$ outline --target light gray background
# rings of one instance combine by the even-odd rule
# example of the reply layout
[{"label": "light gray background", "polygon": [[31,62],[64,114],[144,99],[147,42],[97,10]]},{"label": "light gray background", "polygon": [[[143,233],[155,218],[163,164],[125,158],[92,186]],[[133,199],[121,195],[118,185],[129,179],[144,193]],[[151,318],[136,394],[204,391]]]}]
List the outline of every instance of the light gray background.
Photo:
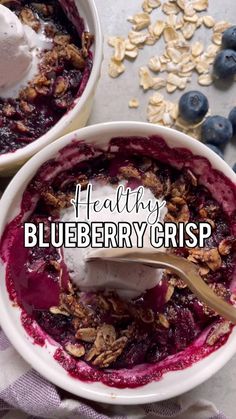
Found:
[{"label": "light gray background", "polygon": [[[105,57],[103,65],[102,77],[97,92],[93,111],[89,123],[91,124],[108,121],[121,120],[132,120],[145,121],[148,98],[154,92],[143,93],[138,86],[138,68],[142,65],[146,65],[150,56],[163,53],[161,42],[151,47],[146,47],[142,50],[138,59],[133,63],[126,62],[127,70],[119,79],[111,79],[107,74],[108,61],[112,53],[112,49],[107,44],[107,37],[114,35],[127,35],[130,25],[125,19],[139,11],[142,0],[95,0],[100,14],[105,38],[104,43],[104,51]],[[213,402],[231,419],[236,419],[236,355],[221,371],[205,383],[189,393],[189,396],[196,398],[205,398]],[[213,86],[205,88],[200,86],[196,83],[192,83],[191,88],[197,88],[207,93],[210,103],[212,113],[227,116],[231,108],[236,105],[236,84],[230,87],[222,86],[217,88]],[[217,20],[227,20],[236,25],[236,0],[209,0],[209,9],[208,14],[212,15]],[[233,144],[230,144],[227,148],[225,156],[227,161],[231,165],[236,162],[236,139]],[[210,31],[204,30],[198,30],[194,39],[201,40],[205,43],[210,43]],[[132,97],[137,97],[140,101],[140,106],[138,110],[128,108],[128,102]],[[178,92],[171,96],[171,100],[176,100],[176,102],[182,93]],[[155,11],[154,16],[161,16],[161,11]]]}]

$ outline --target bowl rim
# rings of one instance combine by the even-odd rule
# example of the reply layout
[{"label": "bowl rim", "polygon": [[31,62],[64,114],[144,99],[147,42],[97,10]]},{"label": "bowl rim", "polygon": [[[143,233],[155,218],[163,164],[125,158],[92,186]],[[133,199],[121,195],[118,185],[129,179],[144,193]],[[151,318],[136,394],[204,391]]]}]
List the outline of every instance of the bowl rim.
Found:
[{"label": "bowl rim", "polygon": [[76,116],[83,108],[94,89],[99,79],[103,57],[103,34],[100,19],[95,0],[86,0],[88,4],[95,29],[95,45],[92,70],[85,88],[83,92],[71,110],[70,110],[47,132],[36,140],[31,143],[30,144],[15,151],[0,155],[0,168],[1,172],[8,168],[14,167],[19,163],[24,162],[43,148],[60,137],[62,130],[69,126]]},{"label": "bowl rim", "polygon": [[[143,387],[142,395],[136,394],[135,390],[111,388],[105,385],[96,389],[96,383],[85,383],[73,378],[63,371],[56,371],[39,355],[30,339],[26,342],[20,331],[19,326],[11,320],[9,307],[9,298],[5,299],[4,293],[0,293],[0,321],[2,329],[12,344],[24,359],[28,363],[44,377],[56,385],[80,397],[99,402],[103,401],[109,404],[137,405],[165,400],[179,395],[194,388],[208,379],[225,365],[236,352],[236,328],[232,333],[227,342],[219,349],[212,354],[183,371],[190,371],[186,380],[180,383],[177,379],[170,389],[162,392],[147,391],[149,384]],[[34,175],[43,162],[49,159],[61,149],[75,139],[82,140],[95,135],[95,142],[97,133],[112,137],[115,130],[118,135],[130,136],[135,129],[141,136],[158,135],[165,137],[175,137],[176,143],[173,147],[177,146],[180,138],[193,153],[205,156],[215,167],[219,169],[236,184],[236,175],[226,162],[203,144],[182,133],[169,128],[141,122],[124,121],[97,124],[80,129],[68,134],[47,146],[29,160],[19,171],[12,180],[4,193],[0,203],[0,237],[6,227],[14,198],[20,188],[23,188]],[[164,383],[165,376],[177,377],[181,375],[181,371],[173,371],[165,374],[160,382]],[[77,387],[74,382],[80,382]]]}]

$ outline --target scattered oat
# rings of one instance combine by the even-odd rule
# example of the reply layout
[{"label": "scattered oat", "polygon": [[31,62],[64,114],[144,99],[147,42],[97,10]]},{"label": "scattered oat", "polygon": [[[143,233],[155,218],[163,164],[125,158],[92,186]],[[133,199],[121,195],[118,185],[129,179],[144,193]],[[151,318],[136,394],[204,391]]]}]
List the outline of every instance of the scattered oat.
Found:
[{"label": "scattered oat", "polygon": [[167,293],[166,294],[165,298],[165,302],[168,302],[171,298],[174,292],[174,287],[172,285],[168,285]]},{"label": "scattered oat", "polygon": [[172,27],[170,26],[166,26],[164,29],[163,33],[164,35],[164,39],[166,43],[179,39],[179,35],[177,31]]},{"label": "scattered oat", "polygon": [[133,100],[132,98],[129,102],[129,108],[133,108],[137,109],[139,107],[139,103],[138,99],[133,98]]},{"label": "scattered oat", "polygon": [[207,57],[215,59],[215,57],[219,51],[220,49],[220,47],[214,44],[212,44],[208,46],[206,50],[206,55]]},{"label": "scattered oat", "polygon": [[195,13],[194,15],[190,16],[185,15],[184,17],[184,21],[186,22],[190,22],[191,23],[196,24],[197,28],[199,24],[200,27],[201,25],[201,23],[199,23],[199,19],[197,14]]},{"label": "scattered oat", "polygon": [[157,41],[160,38],[158,37],[154,34],[153,26],[151,24],[148,28],[148,36],[146,40],[145,45],[153,46]]},{"label": "scattered oat", "polygon": [[185,18],[186,16],[190,17],[194,15],[195,13],[195,11],[193,5],[192,6],[191,2],[186,2],[185,0],[184,7],[184,14]]},{"label": "scattered oat", "polygon": [[185,9],[186,1],[184,0],[177,0],[177,4],[180,9],[183,10]]},{"label": "scattered oat", "polygon": [[117,37],[115,42],[114,45],[114,55],[113,57],[116,62],[122,62],[124,60],[126,48],[125,45],[125,40],[121,38]]},{"label": "scattered oat", "polygon": [[167,83],[172,85],[175,86],[181,90],[184,90],[186,87],[188,80],[188,78],[186,77],[180,77],[177,75],[173,73],[169,73],[167,79]]},{"label": "scattered oat", "polygon": [[167,82],[166,88],[167,92],[171,94],[172,93],[173,93],[177,90],[177,86],[173,84]]},{"label": "scattered oat", "polygon": [[160,123],[163,121],[163,117],[165,112],[165,104],[163,103],[159,105],[151,105],[151,103],[148,107],[148,121],[152,123]]},{"label": "scattered oat", "polygon": [[61,309],[58,307],[51,307],[49,310],[51,314],[58,315],[60,315],[69,316],[68,312],[65,310]]},{"label": "scattered oat", "polygon": [[148,111],[147,109],[148,117],[148,121],[152,123],[156,123],[170,127],[172,127],[174,124],[178,116],[178,105],[173,103],[169,101],[164,100],[164,96],[159,93],[155,94],[149,98]]},{"label": "scattered oat", "polygon": [[161,4],[161,0],[147,0],[149,7],[151,7],[153,9],[160,7]]},{"label": "scattered oat", "polygon": [[22,9],[19,15],[19,17],[23,23],[31,27],[34,31],[38,32],[41,26],[41,24],[38,18],[33,12],[30,8],[26,7]]},{"label": "scattered oat", "polygon": [[201,27],[203,23],[203,17],[199,17],[201,18],[198,18],[198,20],[196,24],[197,28],[197,29]]},{"label": "scattered oat", "polygon": [[174,14],[175,15],[179,13],[180,12],[180,8],[178,6],[175,2],[167,1],[168,2],[164,2],[162,6],[162,10],[165,14],[170,15]]},{"label": "scattered oat", "polygon": [[236,294],[234,293],[232,293],[230,297],[230,300],[233,305],[236,306]]},{"label": "scattered oat", "polygon": [[166,51],[167,54],[170,59],[171,59],[172,63],[178,64],[181,60],[182,56],[181,52],[176,48],[175,47],[167,46]]},{"label": "scattered oat", "polygon": [[162,314],[159,314],[159,321],[162,326],[167,329],[170,327],[170,324],[166,316]]},{"label": "scattered oat", "polygon": [[131,43],[129,39],[125,39],[125,47],[126,51],[131,51],[137,48],[134,44]]},{"label": "scattered oat", "polygon": [[170,115],[173,121],[176,121],[178,117],[179,113],[179,107],[177,103],[168,102],[170,103],[168,104],[171,104],[169,112],[170,112]]},{"label": "scattered oat", "polygon": [[138,47],[131,43],[129,39],[126,39],[125,42],[125,56],[129,58],[134,59],[138,56]]},{"label": "scattered oat", "polygon": [[221,266],[222,260],[217,248],[207,249],[198,249],[197,248],[189,250],[189,254],[188,259],[194,263],[200,263],[198,262],[205,264],[214,272],[218,270]]},{"label": "scattered oat", "polygon": [[196,71],[200,74],[209,73],[210,68],[210,64],[206,58],[205,56],[201,56],[197,58],[196,63]]},{"label": "scattered oat", "polygon": [[166,22],[168,26],[172,26],[176,28],[177,20],[177,15],[171,14],[167,16],[166,21]]},{"label": "scattered oat", "polygon": [[144,12],[150,13],[155,9],[161,6],[161,0],[144,0],[144,1],[142,5],[142,9],[143,7]]},{"label": "scattered oat", "polygon": [[182,28],[184,24],[184,18],[182,16],[178,16],[176,20],[175,28],[176,30],[180,30]]},{"label": "scattered oat", "polygon": [[229,322],[227,321],[222,321],[214,326],[213,330],[210,332],[207,338],[206,343],[211,346],[212,346],[222,337],[230,332],[231,328],[231,326]]},{"label": "scattered oat", "polygon": [[163,87],[165,87],[166,83],[166,82],[163,78],[157,77],[152,77],[147,67],[141,67],[139,71],[139,83],[142,88],[143,86],[144,91],[145,91],[152,88],[155,90],[157,90]]},{"label": "scattered oat", "polygon": [[144,90],[147,90],[153,87],[154,81],[153,83],[153,78],[148,70],[148,68],[146,67],[141,67],[139,70],[139,83],[141,87],[143,87]]},{"label": "scattered oat", "polygon": [[208,86],[212,84],[213,83],[213,79],[211,74],[210,73],[208,74],[203,74],[198,77],[198,83],[203,86]]}]

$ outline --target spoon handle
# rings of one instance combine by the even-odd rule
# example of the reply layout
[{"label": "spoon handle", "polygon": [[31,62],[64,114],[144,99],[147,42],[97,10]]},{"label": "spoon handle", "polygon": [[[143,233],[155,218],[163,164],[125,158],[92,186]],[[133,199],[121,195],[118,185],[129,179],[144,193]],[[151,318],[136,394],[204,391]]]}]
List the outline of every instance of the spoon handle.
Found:
[{"label": "spoon handle", "polygon": [[195,265],[184,258],[163,252],[156,252],[137,249],[107,249],[107,250],[96,252],[92,257],[88,258],[88,261],[99,260],[99,259],[123,263],[140,263],[155,268],[160,268],[169,269],[181,278],[195,295],[210,308],[226,319],[236,324],[236,308],[232,305],[221,298],[206,284],[199,274]]}]

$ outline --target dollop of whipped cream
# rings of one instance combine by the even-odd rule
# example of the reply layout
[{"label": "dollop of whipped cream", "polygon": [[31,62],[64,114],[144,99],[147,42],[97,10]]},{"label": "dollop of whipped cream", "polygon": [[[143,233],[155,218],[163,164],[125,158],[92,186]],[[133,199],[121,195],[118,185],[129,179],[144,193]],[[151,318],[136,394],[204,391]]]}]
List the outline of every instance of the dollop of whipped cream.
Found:
[{"label": "dollop of whipped cream", "polygon": [[2,98],[17,97],[20,90],[22,88],[38,73],[39,57],[39,53],[44,49],[50,49],[52,45],[52,41],[45,37],[42,31],[38,33],[28,26],[21,23],[20,19],[8,8],[0,4],[0,95]]},{"label": "dollop of whipped cream", "polygon": [[[81,291],[94,292],[101,290],[110,291],[116,291],[123,299],[129,299],[136,298],[147,290],[156,286],[161,279],[163,271],[139,264],[131,264],[102,261],[86,262],[87,257],[93,255],[98,249],[89,247],[85,248],[63,248],[64,261],[67,267],[71,280]],[[91,211],[90,220],[87,219],[86,206],[80,208],[79,221],[75,216],[74,206],[61,211],[61,221],[66,222],[73,222],[77,221],[90,223],[93,222],[112,222],[116,224],[120,222],[127,222],[131,224],[134,222],[145,222],[150,214],[149,209],[142,209],[138,212],[134,211],[130,212],[125,211],[121,213],[116,212],[112,212],[108,209],[104,209],[100,212],[95,212]],[[109,185],[104,186],[93,184],[93,202],[98,199],[102,202],[107,198],[115,202],[116,192],[116,188]],[[151,191],[145,187],[142,201],[145,205],[150,199],[155,201],[157,200]],[[149,229],[147,227],[144,237],[144,247],[153,249],[150,243]],[[133,247],[137,247],[137,238],[135,233],[133,232],[130,238]],[[163,222],[166,212],[165,206],[160,212],[159,222]],[[131,208],[135,203],[135,195],[130,195],[130,202]],[[81,201],[85,202],[86,190],[81,193]],[[159,205],[164,199],[158,198]]]}]

